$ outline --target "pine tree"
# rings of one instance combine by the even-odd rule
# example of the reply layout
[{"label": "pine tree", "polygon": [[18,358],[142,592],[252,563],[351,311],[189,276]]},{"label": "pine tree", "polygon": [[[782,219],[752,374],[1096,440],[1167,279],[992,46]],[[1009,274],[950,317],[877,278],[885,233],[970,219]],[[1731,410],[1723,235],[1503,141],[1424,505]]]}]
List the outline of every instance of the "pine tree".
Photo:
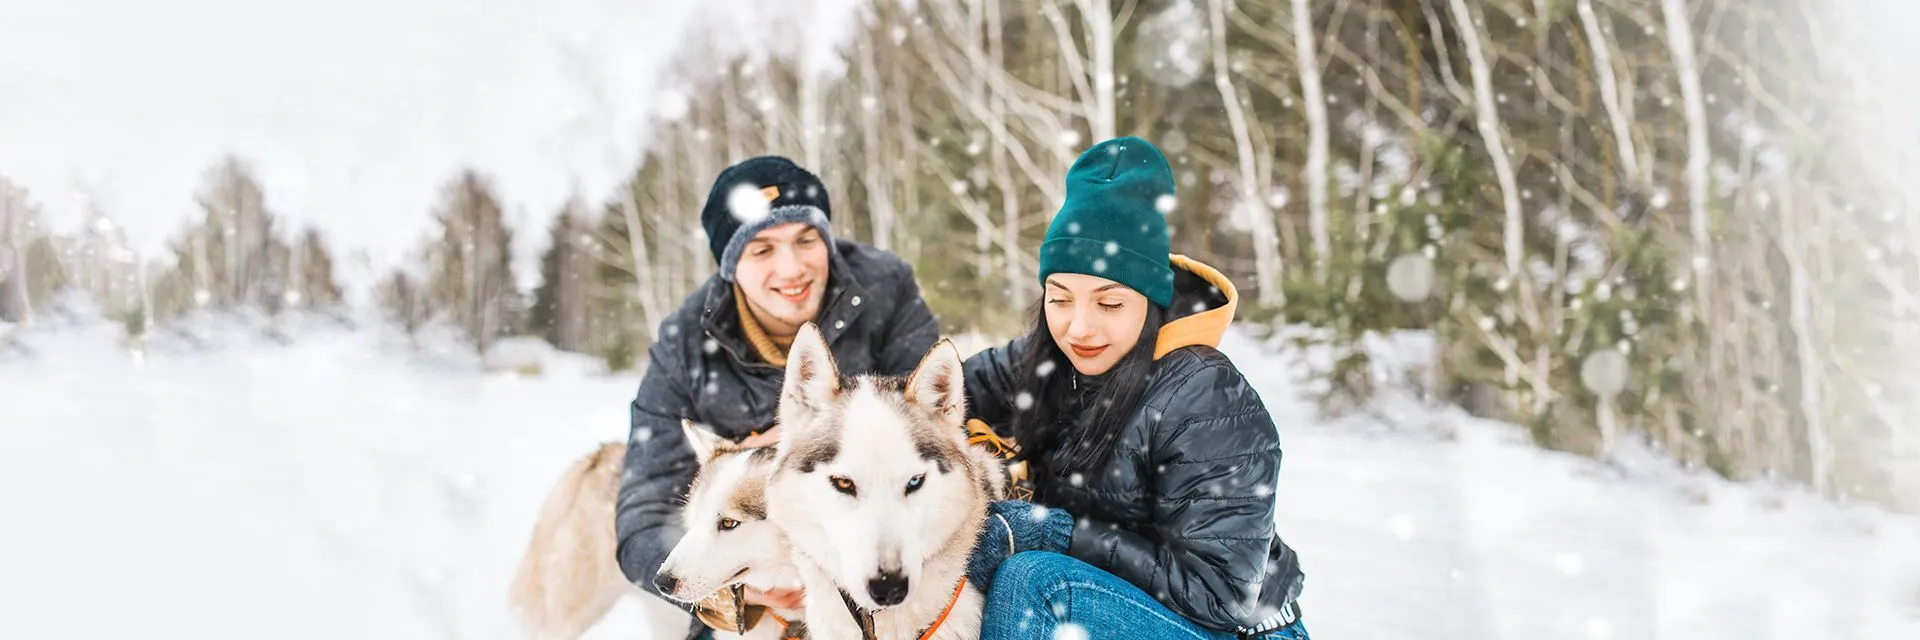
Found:
[{"label": "pine tree", "polygon": [[584,223],[577,215],[580,208],[577,198],[556,216],[549,229],[549,246],[541,256],[541,281],[534,292],[529,327],[532,332],[543,337],[557,348],[569,351],[580,351],[587,346],[586,270],[589,260],[580,244]]},{"label": "pine tree", "polygon": [[301,237],[297,272],[298,285],[296,290],[302,303],[311,308],[325,308],[339,305],[342,300],[342,292],[333,275],[333,260],[318,230],[309,227]]},{"label": "pine tree", "polygon": [[511,231],[504,225],[502,210],[489,181],[470,169],[449,182],[442,190],[442,201],[434,213],[438,234],[427,247],[427,294],[434,310],[445,315],[464,334],[478,353],[487,353],[496,339],[509,332],[517,293],[511,270]]}]

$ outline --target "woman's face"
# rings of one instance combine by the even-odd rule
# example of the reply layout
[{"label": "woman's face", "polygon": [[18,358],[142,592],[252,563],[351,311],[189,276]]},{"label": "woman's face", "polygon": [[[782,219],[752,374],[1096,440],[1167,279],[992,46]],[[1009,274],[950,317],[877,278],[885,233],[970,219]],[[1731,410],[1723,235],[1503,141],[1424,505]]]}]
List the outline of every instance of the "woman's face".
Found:
[{"label": "woman's face", "polygon": [[1045,283],[1044,306],[1047,323],[1054,341],[1080,374],[1092,376],[1105,373],[1134,348],[1146,319],[1149,303],[1143,294],[1114,281],[1092,275],[1061,273],[1049,276]]}]

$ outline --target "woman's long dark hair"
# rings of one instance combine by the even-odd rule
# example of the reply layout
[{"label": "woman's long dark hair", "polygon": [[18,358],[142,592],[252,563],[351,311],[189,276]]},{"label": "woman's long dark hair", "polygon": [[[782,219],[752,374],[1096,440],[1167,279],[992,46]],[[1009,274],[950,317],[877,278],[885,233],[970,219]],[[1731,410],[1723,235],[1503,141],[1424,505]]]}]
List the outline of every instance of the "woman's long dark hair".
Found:
[{"label": "woman's long dark hair", "polygon": [[1064,478],[1076,473],[1086,474],[1101,468],[1108,462],[1118,436],[1143,400],[1151,375],[1158,332],[1166,320],[1167,310],[1150,302],[1138,341],[1110,370],[1097,377],[1097,387],[1081,406],[1088,416],[1061,416],[1060,411],[1072,399],[1075,368],[1054,340],[1045,317],[1044,295],[1034,314],[1034,326],[1025,339],[1026,348],[1019,358],[1016,392],[1027,394],[1029,401],[1012,420],[1021,450],[1015,460],[1027,460],[1036,474]]}]

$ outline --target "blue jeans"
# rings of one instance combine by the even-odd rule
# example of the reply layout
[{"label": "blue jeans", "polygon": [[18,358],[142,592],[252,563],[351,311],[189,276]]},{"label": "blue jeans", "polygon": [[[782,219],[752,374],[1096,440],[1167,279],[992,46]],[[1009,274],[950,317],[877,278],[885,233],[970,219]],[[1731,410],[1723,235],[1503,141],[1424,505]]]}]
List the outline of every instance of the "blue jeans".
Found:
[{"label": "blue jeans", "polygon": [[[983,613],[982,640],[1023,639],[1049,640],[1060,636],[1109,640],[1145,639],[1235,640],[1235,634],[1203,628],[1181,616],[1129,582],[1070,556],[1047,552],[1030,551],[1015,554],[1003,562],[995,573]],[[1297,621],[1292,625],[1258,636],[1262,640],[1310,640],[1303,622]],[[1067,624],[1078,625],[1087,633],[1055,636],[1054,628]]]}]

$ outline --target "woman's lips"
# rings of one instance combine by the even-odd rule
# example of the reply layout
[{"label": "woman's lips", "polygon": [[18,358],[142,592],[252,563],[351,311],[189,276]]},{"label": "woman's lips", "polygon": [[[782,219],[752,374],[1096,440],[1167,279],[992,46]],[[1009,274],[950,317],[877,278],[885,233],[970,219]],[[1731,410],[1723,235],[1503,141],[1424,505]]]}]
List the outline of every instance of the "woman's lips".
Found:
[{"label": "woman's lips", "polygon": [[1069,346],[1075,354],[1083,358],[1091,358],[1097,356],[1106,350],[1109,346],[1087,347],[1075,344]]}]

